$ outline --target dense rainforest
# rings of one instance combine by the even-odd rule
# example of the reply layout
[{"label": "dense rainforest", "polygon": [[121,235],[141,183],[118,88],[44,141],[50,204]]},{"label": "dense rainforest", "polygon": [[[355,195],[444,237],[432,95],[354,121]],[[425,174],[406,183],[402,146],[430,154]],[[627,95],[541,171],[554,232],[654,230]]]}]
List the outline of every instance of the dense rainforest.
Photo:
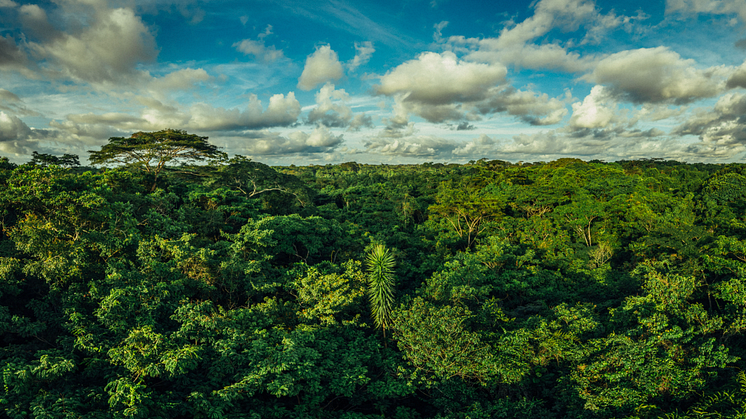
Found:
[{"label": "dense rainforest", "polygon": [[0,160],[0,366],[2,373],[0,408],[8,418],[654,418],[746,417],[746,164],[690,164],[657,160],[606,162],[570,159],[528,164],[486,159],[465,164],[375,165],[345,164],[273,167],[238,156],[199,164],[163,165],[158,172],[136,163],[82,168],[74,155],[59,159],[37,154],[23,166]]}]

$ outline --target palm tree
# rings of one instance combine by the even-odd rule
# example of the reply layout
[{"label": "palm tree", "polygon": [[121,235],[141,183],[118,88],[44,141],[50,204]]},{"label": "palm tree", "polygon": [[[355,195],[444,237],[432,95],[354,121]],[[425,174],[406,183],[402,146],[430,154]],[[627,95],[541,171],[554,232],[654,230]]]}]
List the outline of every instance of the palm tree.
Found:
[{"label": "palm tree", "polygon": [[393,270],[395,263],[393,256],[389,250],[383,245],[376,245],[369,252],[366,259],[369,274],[368,279],[369,286],[368,290],[371,307],[372,317],[377,327],[382,329],[385,339],[385,331],[390,325],[392,308],[394,297],[394,283]]}]

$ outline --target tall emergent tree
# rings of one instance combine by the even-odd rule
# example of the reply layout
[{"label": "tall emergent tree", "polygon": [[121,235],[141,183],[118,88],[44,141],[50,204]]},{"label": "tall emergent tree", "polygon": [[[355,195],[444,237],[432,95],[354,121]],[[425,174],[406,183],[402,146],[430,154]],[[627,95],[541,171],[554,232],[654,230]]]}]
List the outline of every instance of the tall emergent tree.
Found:
[{"label": "tall emergent tree", "polygon": [[366,258],[367,265],[369,273],[369,295],[373,317],[377,327],[382,328],[385,338],[385,331],[389,326],[391,322],[391,315],[394,296],[394,285],[393,270],[395,263],[393,256],[389,250],[383,245],[376,245],[371,249]]},{"label": "tall emergent tree", "polygon": [[80,166],[79,157],[73,154],[63,154],[63,156],[59,157],[50,154],[38,153],[37,151],[33,151],[32,156],[32,160],[29,162],[36,165],[46,166],[53,165],[57,165],[65,167],[73,167]]},{"label": "tall emergent tree", "polygon": [[95,165],[117,163],[136,166],[145,171],[154,175],[153,190],[156,186],[159,174],[169,162],[176,160],[183,162],[193,162],[226,157],[226,153],[219,151],[218,147],[208,143],[208,138],[188,133],[182,130],[166,129],[155,132],[138,132],[129,137],[111,137],[108,144],[104,145],[100,151],[90,151],[90,162]]}]

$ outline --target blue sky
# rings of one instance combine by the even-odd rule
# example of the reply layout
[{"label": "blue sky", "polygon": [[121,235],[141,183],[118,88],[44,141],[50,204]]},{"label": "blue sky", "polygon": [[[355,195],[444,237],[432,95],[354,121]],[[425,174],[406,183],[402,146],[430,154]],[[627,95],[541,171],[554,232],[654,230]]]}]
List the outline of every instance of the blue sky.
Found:
[{"label": "blue sky", "polygon": [[19,163],[28,161],[33,151],[52,154],[75,153],[83,158],[115,136],[173,128],[205,136],[228,152],[270,164],[320,164],[353,161],[372,163],[463,162],[483,158],[516,161],[548,161],[564,157],[612,161],[641,158],[660,158],[694,162],[743,162],[746,147],[746,0],[591,1],[587,0],[550,0],[499,2],[441,0],[353,1],[143,1],[59,0],[30,3],[0,0],[0,155]]}]

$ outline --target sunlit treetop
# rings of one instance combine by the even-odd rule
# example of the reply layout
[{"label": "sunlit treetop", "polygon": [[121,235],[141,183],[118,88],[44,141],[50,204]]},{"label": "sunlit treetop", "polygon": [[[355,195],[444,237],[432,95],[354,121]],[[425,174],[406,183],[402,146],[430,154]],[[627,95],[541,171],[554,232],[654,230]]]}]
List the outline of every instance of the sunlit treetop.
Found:
[{"label": "sunlit treetop", "polygon": [[218,147],[207,142],[208,138],[188,133],[182,130],[167,129],[155,132],[138,132],[129,137],[113,137],[109,139],[109,143],[105,145],[98,151],[90,151],[90,162],[95,165],[121,164],[130,165],[136,165],[147,172],[156,174],[161,171],[166,164],[173,161],[178,161],[182,163],[190,163],[212,159],[218,159],[226,157],[225,153],[219,151]]}]

